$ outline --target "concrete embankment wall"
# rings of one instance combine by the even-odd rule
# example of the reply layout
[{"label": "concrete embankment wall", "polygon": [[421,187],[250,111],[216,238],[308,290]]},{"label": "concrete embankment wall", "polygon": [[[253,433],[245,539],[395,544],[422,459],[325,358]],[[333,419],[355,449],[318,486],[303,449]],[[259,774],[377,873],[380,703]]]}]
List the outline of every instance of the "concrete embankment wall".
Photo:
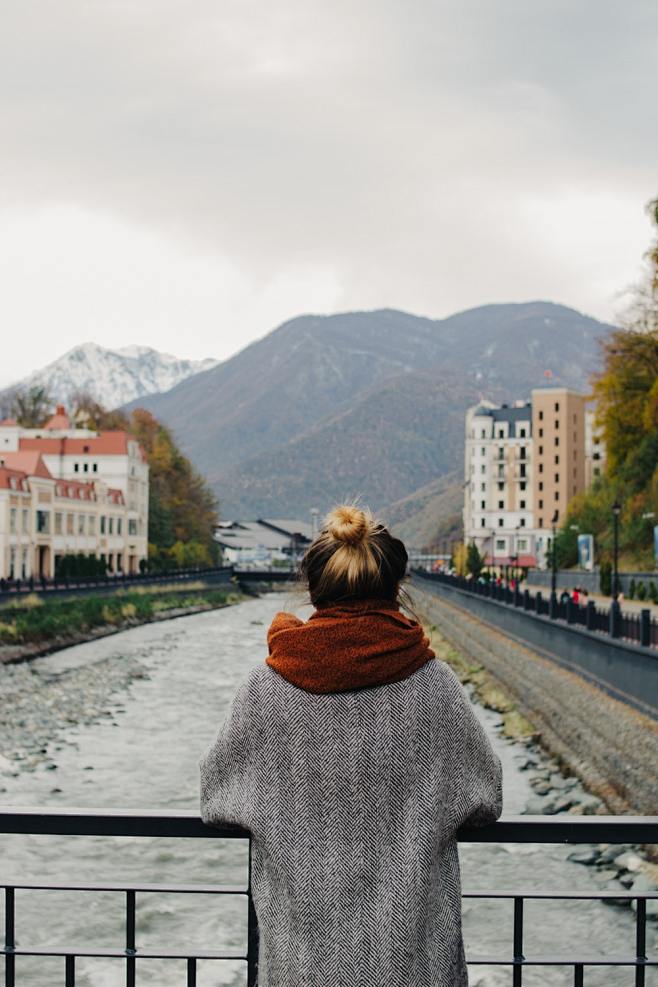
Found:
[{"label": "concrete embankment wall", "polygon": [[472,594],[463,589],[444,582],[415,575],[414,584],[464,609],[542,654],[560,663],[569,670],[574,670],[614,697],[637,707],[639,711],[658,720],[658,649],[642,647],[600,632],[591,632],[580,626],[558,621],[482,596]]},{"label": "concrete embankment wall", "polygon": [[612,813],[658,814],[658,781],[655,768],[658,758],[658,723],[628,705],[613,698],[576,673],[569,671],[455,603],[445,595],[428,591],[427,583],[414,577],[411,589],[413,599],[420,615],[439,630],[461,653],[487,669],[515,701],[520,711],[534,726],[544,747],[554,755],[594,793],[604,800]]}]

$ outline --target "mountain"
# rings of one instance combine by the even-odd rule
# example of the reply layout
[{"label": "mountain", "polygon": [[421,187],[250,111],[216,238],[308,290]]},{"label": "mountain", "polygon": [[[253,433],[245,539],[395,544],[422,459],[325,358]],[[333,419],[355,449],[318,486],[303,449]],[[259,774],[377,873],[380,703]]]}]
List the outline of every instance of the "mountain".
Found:
[{"label": "mountain", "polygon": [[146,395],[171,389],[191,375],[215,366],[218,361],[210,359],[196,361],[181,359],[145,346],[133,345],[113,350],[91,342],[74,347],[56,360],[20,381],[3,390],[1,397],[16,387],[47,386],[55,402],[70,405],[73,394],[77,391],[90,392],[98,402],[107,407],[115,407]]},{"label": "mountain", "polygon": [[187,379],[165,393],[151,395],[138,401],[172,429],[184,451],[208,478],[219,498],[223,517],[305,516],[313,506],[325,511],[335,500],[357,495],[381,512],[434,481],[462,470],[463,424],[465,408],[484,397],[500,402],[529,397],[530,389],[549,383],[583,389],[598,360],[598,340],[613,328],[568,308],[546,302],[484,306],[437,321],[394,310],[302,316],[289,321],[228,360]]},{"label": "mountain", "polygon": [[421,547],[430,546],[437,547],[441,551],[448,551],[451,541],[459,539],[462,530],[463,478],[461,474],[456,472],[441,476],[431,481],[400,500],[390,505],[382,512],[384,520],[394,534],[410,546]]}]

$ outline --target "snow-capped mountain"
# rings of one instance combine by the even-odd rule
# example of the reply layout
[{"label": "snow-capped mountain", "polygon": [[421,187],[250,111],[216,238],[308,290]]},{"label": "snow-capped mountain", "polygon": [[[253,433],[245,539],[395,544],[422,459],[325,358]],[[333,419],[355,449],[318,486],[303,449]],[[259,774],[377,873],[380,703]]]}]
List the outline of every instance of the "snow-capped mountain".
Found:
[{"label": "snow-capped mountain", "polygon": [[143,396],[166,391],[190,376],[215,366],[219,362],[211,358],[200,360],[181,359],[145,346],[132,345],[112,350],[91,341],[75,347],[53,362],[7,388],[5,392],[17,387],[21,388],[42,385],[47,387],[55,402],[69,406],[73,395],[80,390],[90,394],[106,408],[112,409]]}]

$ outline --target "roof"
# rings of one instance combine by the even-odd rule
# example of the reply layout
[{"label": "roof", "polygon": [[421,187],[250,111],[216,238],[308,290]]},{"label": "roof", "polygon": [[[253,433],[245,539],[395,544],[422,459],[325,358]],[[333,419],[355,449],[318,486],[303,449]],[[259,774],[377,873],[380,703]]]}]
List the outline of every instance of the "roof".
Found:
[{"label": "roof", "polygon": [[29,484],[27,476],[23,471],[13,469],[4,466],[0,466],[0,489],[11,489],[21,491],[29,492]]},{"label": "roof", "polygon": [[270,524],[259,520],[254,521],[235,521],[230,523],[230,527],[225,524],[215,529],[215,540],[224,547],[239,549],[249,549],[262,548],[274,550],[290,549],[293,534],[274,527]]},{"label": "roof", "polygon": [[532,418],[532,404],[528,402],[520,406],[508,406],[504,405],[492,408],[482,405],[478,406],[473,413],[473,417],[489,417],[495,422],[504,422],[509,424],[509,437],[515,437],[516,427],[517,423],[522,422],[528,422],[531,426]]},{"label": "roof", "polygon": [[56,406],[55,412],[42,428],[48,430],[52,430],[69,429],[71,426],[70,420],[66,412],[64,405],[61,404]]},{"label": "roof", "polygon": [[93,482],[86,482],[75,480],[62,480],[56,482],[55,492],[57,497],[66,497],[84,500],[96,500],[97,497]]},{"label": "roof", "polygon": [[311,525],[307,522],[296,519],[259,519],[259,523],[291,537],[294,535],[300,535],[310,541],[313,536]]},{"label": "roof", "polygon": [[0,452],[0,465],[4,465],[13,470],[21,471],[29,476],[33,476],[52,479],[52,475],[46,465],[39,450],[22,450],[15,451]]},{"label": "roof", "polygon": [[61,437],[20,437],[19,444],[21,449],[37,449],[46,454],[55,455],[128,455],[128,442],[132,440],[137,441],[126,430],[109,430],[100,432],[97,436],[82,438]]},{"label": "roof", "polygon": [[0,419],[0,427],[17,427],[17,421],[15,418],[11,418],[7,417],[9,418]]}]

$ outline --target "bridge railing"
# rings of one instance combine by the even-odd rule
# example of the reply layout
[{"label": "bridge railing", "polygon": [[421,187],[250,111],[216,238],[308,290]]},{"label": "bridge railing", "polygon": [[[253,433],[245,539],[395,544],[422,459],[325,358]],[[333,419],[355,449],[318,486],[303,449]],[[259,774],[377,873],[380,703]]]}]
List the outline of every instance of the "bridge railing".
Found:
[{"label": "bridge railing", "polygon": [[117,588],[156,584],[185,583],[198,580],[229,581],[234,571],[232,566],[219,566],[207,567],[195,566],[155,572],[131,573],[121,572],[85,577],[59,577],[51,579],[35,577],[24,579],[10,579],[0,578],[0,602],[6,602],[24,595],[34,593],[47,596],[67,594],[73,592],[79,593],[112,590]]},{"label": "bridge railing", "polygon": [[[187,987],[196,987],[199,961],[241,961],[245,964],[247,987],[255,987],[257,982],[258,948],[257,917],[252,898],[252,843],[249,833],[236,827],[207,828],[195,812],[148,812],[17,809],[0,809],[0,833],[78,836],[220,838],[249,839],[249,863],[245,887],[213,885],[170,885],[116,882],[66,883],[29,882],[8,874],[4,863],[0,886],[4,890],[5,930],[5,987],[15,987],[21,957],[52,957],[62,959],[62,981],[65,987],[76,987],[76,960],[81,957],[113,957],[124,964],[126,987],[135,986],[137,966],[154,959],[185,962]],[[557,892],[500,889],[464,892],[464,898],[508,899],[513,901],[513,918],[509,932],[510,950],[506,957],[467,957],[469,965],[494,965],[511,967],[513,987],[522,987],[525,968],[555,966],[572,971],[574,986],[583,985],[585,968],[597,966],[633,968],[635,987],[644,987],[647,968],[658,966],[658,957],[647,956],[647,900],[658,898],[658,894],[620,890],[583,893],[571,889]],[[525,921],[524,908],[525,901],[554,900],[602,900],[611,898],[635,901],[635,948],[633,954],[595,954],[583,952],[575,955],[526,956],[524,944]],[[198,951],[183,947],[169,950],[141,948],[136,932],[140,893],[161,893],[244,896],[248,903],[246,944],[242,950]],[[64,943],[42,947],[16,942],[17,892],[26,891],[114,892],[124,899],[124,941],[114,948],[101,948],[91,944]],[[460,842],[497,843],[590,843],[631,844],[658,843],[658,817],[576,817],[565,818],[521,816],[503,819],[492,825],[459,832]]]}]

